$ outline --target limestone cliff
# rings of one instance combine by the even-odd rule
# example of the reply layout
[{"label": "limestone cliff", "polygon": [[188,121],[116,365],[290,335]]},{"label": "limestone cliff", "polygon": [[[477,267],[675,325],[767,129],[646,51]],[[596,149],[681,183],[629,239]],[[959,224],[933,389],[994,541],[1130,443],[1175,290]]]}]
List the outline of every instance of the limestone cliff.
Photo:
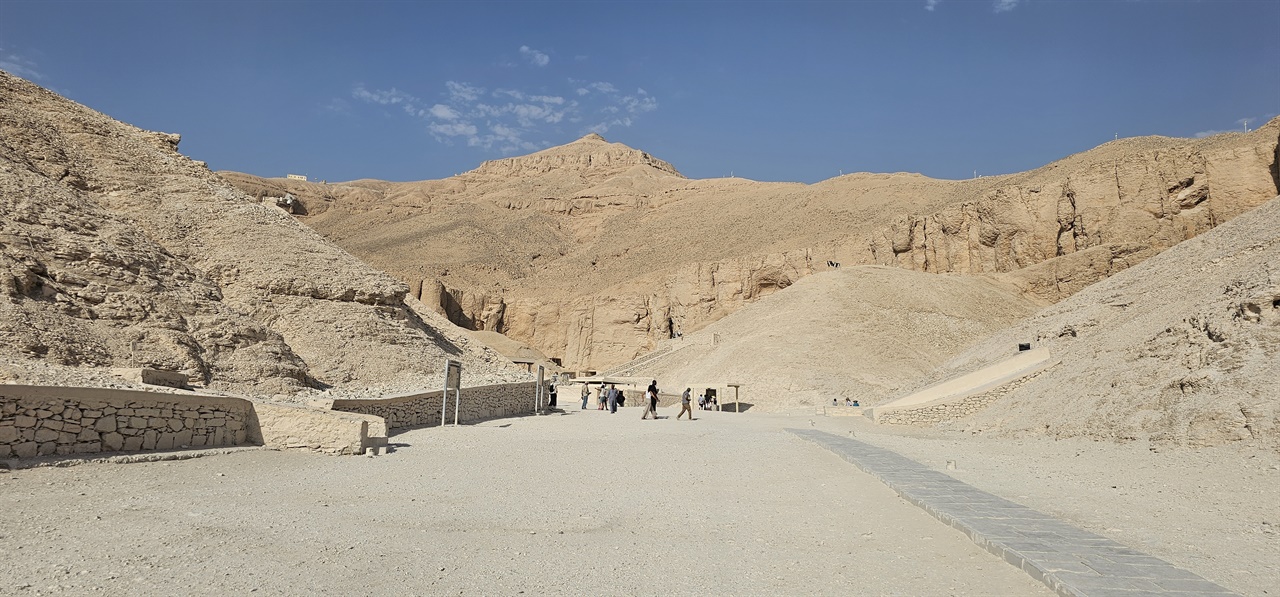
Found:
[{"label": "limestone cliff", "polygon": [[144,131],[116,121],[0,71],[0,317],[0,354],[20,369],[42,370],[43,365],[87,367],[151,367],[182,371],[213,388],[242,393],[291,394],[310,389],[434,383],[447,355],[467,362],[476,378],[517,379],[524,375],[499,356],[471,342],[441,318],[406,302],[408,286],[358,260],[273,206],[263,206],[177,151],[179,136]]},{"label": "limestone cliff", "polygon": [[1027,173],[1000,177],[1001,184],[975,200],[961,202],[931,214],[908,214],[866,239],[871,262],[930,272],[987,273],[1008,272],[1032,294],[1054,302],[1180,242],[1196,236],[1268,200],[1280,185],[1275,173],[1280,119],[1253,133],[1225,135],[1207,140],[1180,140],[1153,138],[1119,140]]},{"label": "limestone cliff", "polygon": [[577,370],[602,370],[650,349],[675,330],[690,333],[831,263],[892,265],[920,271],[1000,274],[1040,302],[1054,302],[1244,212],[1277,193],[1276,156],[1280,118],[1255,132],[1198,139],[1147,137],[1114,141],[1026,173],[958,181],[937,180],[914,174],[850,174],[815,184],[763,183],[739,178],[690,180],[651,155],[593,136],[523,157],[487,162],[475,170],[443,180],[401,183],[362,180],[321,186],[226,173],[237,186],[264,196],[286,190],[301,198],[308,211],[299,218],[339,245],[409,284],[411,293],[464,327],[502,332]]}]

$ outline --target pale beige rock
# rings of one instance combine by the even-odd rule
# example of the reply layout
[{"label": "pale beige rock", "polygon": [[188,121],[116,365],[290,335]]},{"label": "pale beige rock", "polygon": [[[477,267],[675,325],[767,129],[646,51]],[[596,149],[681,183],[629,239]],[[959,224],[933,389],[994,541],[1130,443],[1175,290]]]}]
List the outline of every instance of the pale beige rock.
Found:
[{"label": "pale beige rock", "polygon": [[487,163],[472,171],[445,180],[399,183],[366,180],[327,185],[223,173],[233,184],[258,197],[295,195],[308,206],[301,219],[339,245],[406,282],[412,295],[465,328],[501,332],[576,370],[600,370],[643,354],[677,331],[689,334],[836,261],[844,265],[881,264],[928,272],[1003,273],[1036,299],[1054,302],[1258,205],[1278,192],[1274,169],[1280,118],[1255,131],[1196,140],[1153,137],[1118,140],[1025,173],[960,181],[937,180],[911,174],[851,174],[810,185],[730,179],[690,180],[645,153],[592,136],[534,154]]},{"label": "pale beige rock", "polygon": [[0,353],[23,382],[128,387],[128,381],[104,381],[101,373],[114,366],[182,372],[216,390],[287,397],[326,388],[337,394],[351,388],[357,396],[376,386],[417,387],[438,377],[446,357],[464,361],[472,383],[528,380],[528,375],[431,314],[420,316],[406,299],[407,286],[359,261],[277,209],[259,204],[176,151],[177,135],[143,131],[88,109],[6,73],[0,73],[0,228]]}]

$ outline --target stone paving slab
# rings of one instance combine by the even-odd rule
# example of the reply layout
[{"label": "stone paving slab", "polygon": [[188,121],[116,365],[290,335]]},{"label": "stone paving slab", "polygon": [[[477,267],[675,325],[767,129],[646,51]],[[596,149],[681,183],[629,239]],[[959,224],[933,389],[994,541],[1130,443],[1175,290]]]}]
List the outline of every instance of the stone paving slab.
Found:
[{"label": "stone paving slab", "polygon": [[1064,597],[1210,596],[1219,597],[1238,595],[1189,571],[1101,536],[1078,528],[1040,512],[980,490],[893,452],[852,439],[810,429],[787,429],[791,433],[825,447],[883,482],[909,502],[921,508],[942,522],[964,533],[983,548],[1033,577]]}]

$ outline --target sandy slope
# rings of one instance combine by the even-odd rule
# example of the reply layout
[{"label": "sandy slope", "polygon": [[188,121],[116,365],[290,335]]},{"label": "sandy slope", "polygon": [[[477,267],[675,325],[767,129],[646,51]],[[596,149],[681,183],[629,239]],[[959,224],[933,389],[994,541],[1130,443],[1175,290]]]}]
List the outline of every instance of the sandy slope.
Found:
[{"label": "sandy slope", "polygon": [[668,392],[699,383],[742,383],[741,399],[759,409],[774,410],[829,403],[832,398],[855,398],[868,405],[880,402],[978,340],[1033,313],[1039,306],[1010,287],[980,276],[937,275],[879,266],[839,268],[805,277],[792,286],[761,299],[673,345],[678,350],[636,374],[660,378]]},{"label": "sandy slope", "polygon": [[1280,197],[1221,226],[1097,284],[973,346],[933,375],[938,378],[976,367],[1013,342],[1034,340],[1063,361],[960,426],[968,429],[1011,433],[1127,439],[1148,438],[1200,446],[1249,439],[1274,447],[1280,444],[1280,227]]}]

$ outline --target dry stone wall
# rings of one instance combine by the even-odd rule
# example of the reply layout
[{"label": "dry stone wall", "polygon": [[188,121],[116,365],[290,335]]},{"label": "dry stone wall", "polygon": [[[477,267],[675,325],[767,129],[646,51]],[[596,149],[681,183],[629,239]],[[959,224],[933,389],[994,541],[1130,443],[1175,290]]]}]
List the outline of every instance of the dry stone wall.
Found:
[{"label": "dry stone wall", "polygon": [[[377,416],[384,419],[387,430],[421,426],[439,425],[441,418],[441,390],[375,400],[335,400],[331,408],[337,411]],[[536,382],[529,382],[462,388],[460,406],[457,412],[459,422],[469,422],[488,419],[532,414],[535,408]],[[455,417],[455,401],[452,392],[446,403],[445,420],[451,424]]]},{"label": "dry stone wall", "polygon": [[67,388],[0,385],[0,458],[29,458],[42,456],[203,447],[233,446],[247,443],[248,422],[253,406],[248,400],[232,398],[89,388]]},{"label": "dry stone wall", "polygon": [[957,400],[925,404],[917,407],[883,411],[875,413],[875,422],[883,424],[912,425],[930,425],[957,420],[974,414],[1021,387],[1041,374],[1037,373],[981,393],[968,396]]}]

